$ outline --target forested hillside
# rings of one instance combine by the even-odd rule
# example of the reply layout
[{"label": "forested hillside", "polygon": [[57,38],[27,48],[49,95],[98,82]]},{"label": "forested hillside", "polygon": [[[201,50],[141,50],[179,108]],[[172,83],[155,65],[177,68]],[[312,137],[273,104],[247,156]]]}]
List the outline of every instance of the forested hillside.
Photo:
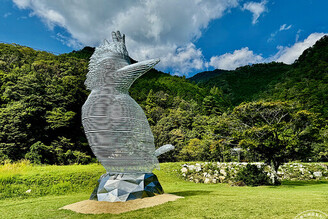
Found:
[{"label": "forested hillside", "polygon": [[[196,82],[200,86],[206,88],[210,88],[214,86],[218,87],[222,90],[223,94],[227,96],[233,105],[237,105],[244,101],[250,101],[254,99],[257,99],[259,94],[269,89],[269,85],[275,84],[281,81],[284,74],[292,68],[292,66],[281,63],[272,62],[267,64],[255,64],[251,66],[246,66],[238,68],[234,71],[230,71],[214,70],[211,75],[210,72],[199,73],[188,80]],[[206,77],[199,77],[201,76],[208,76]]]},{"label": "forested hillside", "polygon": [[326,120],[328,119],[328,36],[325,36],[317,42],[314,46],[305,50],[301,56],[295,62],[292,69],[284,74],[282,80],[262,95],[263,98],[275,100],[285,100],[298,101],[302,106],[305,109],[318,113]]},{"label": "forested hillside", "polygon": [[0,159],[5,159],[16,160],[24,158],[36,159],[39,155],[39,161],[44,163],[65,162],[76,157],[86,157],[86,154],[90,154],[90,150],[86,143],[81,126],[81,106],[86,99],[88,94],[83,85],[87,69],[88,63],[86,60],[69,57],[65,55],[56,56],[45,52],[36,51],[30,48],[17,45],[12,45],[0,44],[0,93],[1,97],[0,120]]},{"label": "forested hillside", "polygon": [[197,74],[192,77],[188,78],[191,81],[193,81],[197,83],[205,83],[214,78],[220,75],[226,73],[230,73],[234,71],[216,69],[212,71],[208,71],[202,72]]},{"label": "forested hillside", "polygon": [[[206,160],[227,161],[235,159],[232,148],[243,148],[242,160],[262,160],[269,156],[263,152],[284,153],[277,161],[300,160],[320,160],[324,161],[328,159],[328,129],[327,125],[328,77],[328,41],[326,36],[313,47],[305,51],[295,64],[287,65],[280,63],[258,64],[239,68],[234,71],[217,70],[198,74],[190,79],[170,75],[153,69],[135,82],[130,90],[130,94],[144,109],[154,134],[156,147],[169,143],[176,146],[176,150],[160,156],[160,161],[195,160]],[[81,123],[81,108],[89,93],[83,85],[87,71],[88,61],[94,49],[90,47],[58,56],[18,45],[0,44],[0,161],[28,159],[35,163],[65,164],[91,162],[94,158],[85,138]]]}]

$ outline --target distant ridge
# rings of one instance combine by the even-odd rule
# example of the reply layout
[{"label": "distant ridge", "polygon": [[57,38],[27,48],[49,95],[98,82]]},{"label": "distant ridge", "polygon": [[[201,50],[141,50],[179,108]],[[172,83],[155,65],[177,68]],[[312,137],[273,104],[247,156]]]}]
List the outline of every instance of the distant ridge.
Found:
[{"label": "distant ridge", "polygon": [[255,64],[251,66],[249,65],[240,67],[235,70],[230,71],[217,69],[213,71],[208,71],[197,74],[189,79],[192,82],[194,82],[201,87],[208,89],[214,87],[221,89],[224,95],[228,95],[233,106],[245,101],[251,101],[255,99],[263,92],[269,89],[269,84],[273,85],[279,82],[282,78],[284,73],[290,70],[293,66],[280,63],[273,62],[271,63]]},{"label": "distant ridge", "polygon": [[206,71],[199,73],[198,73],[195,75],[189,78],[187,78],[191,81],[193,81],[197,83],[201,83],[207,81],[212,78],[217,76],[223,73],[231,72],[227,70],[226,70],[216,69],[212,71]]}]

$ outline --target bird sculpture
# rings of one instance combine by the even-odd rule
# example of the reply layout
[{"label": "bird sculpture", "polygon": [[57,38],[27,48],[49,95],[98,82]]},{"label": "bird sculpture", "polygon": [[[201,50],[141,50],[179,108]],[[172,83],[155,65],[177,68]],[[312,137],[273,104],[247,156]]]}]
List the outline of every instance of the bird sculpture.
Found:
[{"label": "bird sculpture", "polygon": [[[171,145],[164,145],[155,151],[154,138],[147,119],[144,112],[134,99],[129,96],[128,90],[135,80],[155,66],[161,60],[157,59],[153,59],[132,64],[125,45],[125,35],[122,36],[119,31],[112,33],[113,42],[109,43],[106,39],[101,46],[97,47],[89,62],[89,70],[85,84],[91,92],[82,108],[82,122],[88,142],[93,152],[100,162],[105,168],[107,172],[107,180],[104,175],[100,180],[100,184],[103,183],[102,188],[97,187],[99,191],[107,184],[114,183],[109,180],[121,180],[125,177],[130,178],[140,178],[140,174],[152,174],[153,168],[159,168],[157,156],[175,148]],[[135,194],[130,197],[119,198],[106,198],[110,201],[121,201],[138,198]],[[107,189],[106,193],[108,197],[108,192],[115,196],[119,188],[113,192],[113,188]]]}]

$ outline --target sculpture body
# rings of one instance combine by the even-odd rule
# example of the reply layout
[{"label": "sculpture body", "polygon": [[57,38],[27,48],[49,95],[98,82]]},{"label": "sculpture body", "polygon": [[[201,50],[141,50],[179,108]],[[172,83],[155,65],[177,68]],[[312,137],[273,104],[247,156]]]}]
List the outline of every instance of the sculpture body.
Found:
[{"label": "sculpture body", "polygon": [[[85,85],[92,91],[82,108],[82,123],[90,146],[93,152],[111,177],[106,178],[117,178],[118,174],[137,173],[151,173],[153,169],[159,167],[158,160],[156,156],[173,148],[172,144],[163,147],[155,152],[154,139],[147,119],[141,107],[129,96],[128,91],[133,82],[159,62],[158,58],[131,64],[125,45],[125,37],[118,32],[112,32],[113,43],[108,43],[106,40],[103,45],[97,47],[90,60],[89,67],[89,71]],[[113,187],[109,185],[107,191],[113,191]],[[105,182],[101,182],[103,188],[106,187]],[[111,197],[108,201],[117,199]],[[140,179],[140,174],[135,180]]]},{"label": "sculpture body", "polygon": [[122,173],[151,172],[154,168],[158,167],[158,160],[154,153],[155,152],[154,139],[146,117],[142,109],[129,95],[128,90],[135,80],[150,69],[160,61],[158,60],[150,60],[132,64],[125,47],[124,38],[113,33],[113,43],[106,42],[101,46],[96,49],[94,54],[91,58],[86,83],[87,87],[92,90],[91,93],[82,108],[82,121],[89,144],[93,152],[109,173]]}]

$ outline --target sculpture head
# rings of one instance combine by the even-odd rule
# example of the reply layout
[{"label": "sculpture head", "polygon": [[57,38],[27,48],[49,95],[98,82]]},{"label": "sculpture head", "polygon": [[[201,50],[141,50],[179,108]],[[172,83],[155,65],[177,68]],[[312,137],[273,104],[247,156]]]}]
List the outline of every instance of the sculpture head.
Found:
[{"label": "sculpture head", "polygon": [[130,60],[127,49],[126,50],[125,39],[125,35],[121,36],[120,32],[118,31],[116,32],[112,32],[112,36],[113,42],[109,42],[105,39],[103,43],[103,44],[96,48],[95,52],[91,58],[95,59],[99,61],[99,59],[110,58],[122,59],[126,61],[130,64]]},{"label": "sculpture head", "polygon": [[126,93],[134,81],[143,74],[149,70],[155,65],[159,62],[159,59],[153,59],[131,64],[130,58],[126,49],[125,42],[125,35],[121,36],[120,31],[112,32],[113,42],[109,43],[106,39],[101,46],[97,47],[93,55],[91,56],[89,64],[89,72],[86,79],[85,84],[89,90],[94,90],[99,89],[105,87],[109,87],[114,89],[120,92]]},{"label": "sculpture head", "polygon": [[112,83],[108,81],[118,81],[114,73],[115,72],[123,67],[131,64],[127,49],[125,43],[125,35],[122,36],[119,31],[115,32],[112,32],[112,36],[113,42],[108,42],[106,39],[100,46],[96,48],[93,54],[90,59],[89,66],[89,72],[87,75],[87,80],[84,82],[88,89],[92,90],[97,88],[101,86],[106,83],[106,76],[107,78],[107,83]]}]

